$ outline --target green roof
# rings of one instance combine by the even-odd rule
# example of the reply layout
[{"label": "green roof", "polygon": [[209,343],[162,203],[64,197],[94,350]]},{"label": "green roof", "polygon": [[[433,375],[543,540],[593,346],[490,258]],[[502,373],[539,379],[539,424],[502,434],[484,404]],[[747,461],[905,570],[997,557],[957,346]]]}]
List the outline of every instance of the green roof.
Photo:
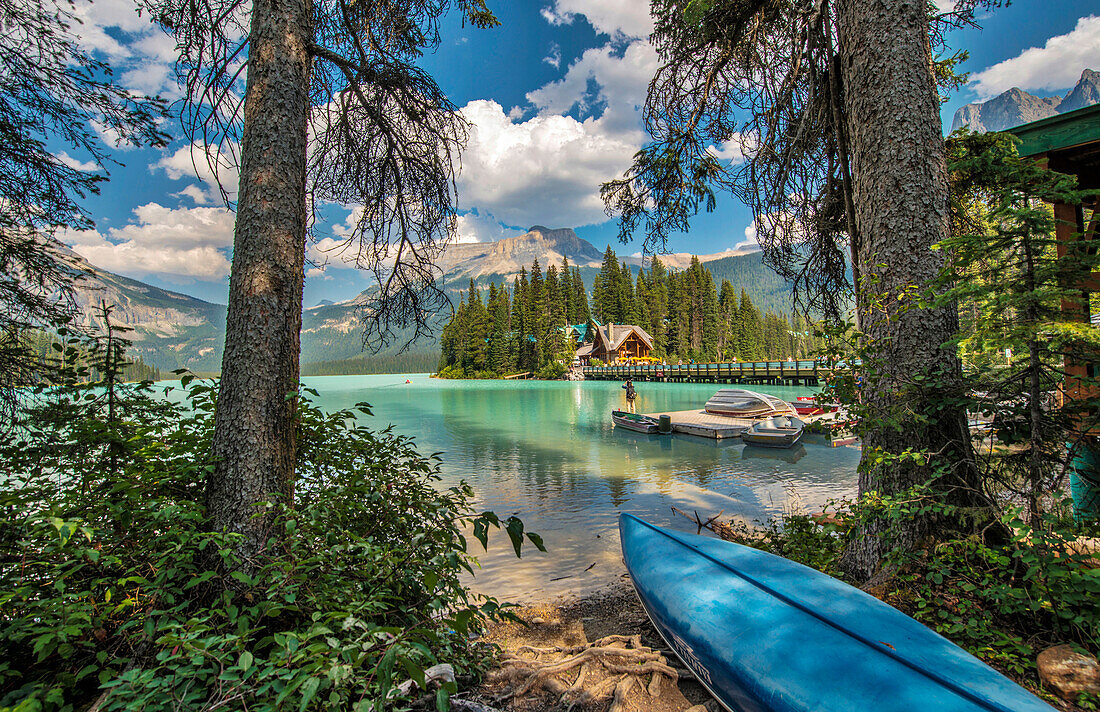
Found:
[{"label": "green roof", "polygon": [[1097,104],[1007,129],[1006,131],[1015,135],[1021,142],[1018,148],[1020,156],[1033,156],[1054,151],[1059,151],[1092,142],[1100,141],[1100,104]]}]

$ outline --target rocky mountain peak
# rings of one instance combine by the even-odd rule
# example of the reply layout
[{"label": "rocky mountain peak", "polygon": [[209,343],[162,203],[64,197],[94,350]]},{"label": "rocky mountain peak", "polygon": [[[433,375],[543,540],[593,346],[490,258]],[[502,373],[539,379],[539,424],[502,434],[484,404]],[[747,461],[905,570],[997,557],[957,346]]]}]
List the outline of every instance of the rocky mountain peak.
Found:
[{"label": "rocky mountain peak", "polygon": [[1100,73],[1086,68],[1074,89],[1063,98],[1059,106],[1059,113],[1063,113],[1086,107],[1100,102]]},{"label": "rocky mountain peak", "polygon": [[1100,102],[1100,73],[1086,68],[1075,87],[1063,97],[1039,97],[1015,87],[987,101],[969,104],[957,110],[952,123],[952,131],[965,126],[971,130],[980,132],[1005,130],[1016,126],[1088,106]]}]

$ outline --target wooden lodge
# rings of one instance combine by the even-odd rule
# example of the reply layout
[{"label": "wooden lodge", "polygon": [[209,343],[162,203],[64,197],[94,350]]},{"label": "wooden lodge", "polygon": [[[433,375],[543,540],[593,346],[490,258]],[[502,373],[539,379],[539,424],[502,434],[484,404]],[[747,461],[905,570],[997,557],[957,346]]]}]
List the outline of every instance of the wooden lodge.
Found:
[{"label": "wooden lodge", "polygon": [[632,359],[649,357],[653,349],[653,338],[640,327],[633,325],[609,324],[597,327],[591,344],[585,344],[577,349],[576,357],[582,365],[587,365],[594,359],[606,364],[622,362]]}]

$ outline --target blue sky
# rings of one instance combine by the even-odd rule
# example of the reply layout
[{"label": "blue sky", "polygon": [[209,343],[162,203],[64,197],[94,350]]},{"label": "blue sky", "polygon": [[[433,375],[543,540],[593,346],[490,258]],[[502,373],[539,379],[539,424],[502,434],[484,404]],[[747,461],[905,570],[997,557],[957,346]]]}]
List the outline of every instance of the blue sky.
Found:
[{"label": "blue sky", "polygon": [[[645,39],[651,26],[645,0],[537,0],[505,3],[489,1],[503,26],[488,31],[462,27],[454,17],[444,25],[442,45],[424,63],[472,125],[459,184],[461,209],[457,240],[485,241],[518,234],[528,226],[571,227],[600,248],[616,239],[617,226],[603,214],[597,185],[623,171],[644,139],[638,116],[657,59]],[[220,203],[210,171],[194,172],[189,145],[178,139],[165,150],[117,150],[109,184],[86,204],[97,223],[96,231],[66,234],[65,239],[96,266],[224,304],[232,239],[232,214]],[[982,28],[954,32],[951,47],[969,50],[972,82],[943,106],[942,120],[948,128],[957,108],[1017,86],[1040,95],[1063,94],[1086,68],[1100,69],[1100,12],[1094,0],[1018,0],[982,18]],[[133,11],[133,0],[99,0],[78,5],[84,23],[75,29],[87,47],[112,63],[122,84],[139,91],[179,96],[172,73],[173,42]],[[323,212],[310,253],[316,264],[307,276],[305,304],[350,298],[365,286],[364,276],[345,265],[331,249],[345,231],[350,209],[332,205]],[[704,254],[730,249],[749,240],[752,219],[746,207],[726,198],[715,213],[699,215],[690,233],[672,238],[671,250]],[[231,188],[236,177],[230,166],[220,176]],[[622,254],[637,252],[638,243],[614,247]],[[88,157],[64,154],[77,166]],[[181,135],[178,125],[169,124],[170,133]]]}]

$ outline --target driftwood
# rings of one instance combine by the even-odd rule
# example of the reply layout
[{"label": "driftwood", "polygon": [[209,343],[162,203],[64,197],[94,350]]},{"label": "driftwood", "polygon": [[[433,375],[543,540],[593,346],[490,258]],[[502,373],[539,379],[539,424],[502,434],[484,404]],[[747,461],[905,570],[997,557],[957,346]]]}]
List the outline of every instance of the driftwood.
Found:
[{"label": "driftwood", "polygon": [[705,520],[701,518],[697,511],[690,514],[674,506],[672,506],[672,511],[683,516],[692,521],[697,525],[697,533],[701,533],[702,529],[707,529],[713,532],[723,539],[728,540],[733,540],[737,538],[737,532],[734,526],[728,522],[719,521],[719,519],[724,513],[723,509],[717,514]]},{"label": "driftwood", "polygon": [[665,677],[675,682],[681,674],[670,665],[662,653],[644,646],[639,635],[630,636],[612,635],[585,645],[540,647],[522,646],[515,654],[502,659],[500,668],[491,675],[488,682],[503,687],[503,691],[494,699],[498,703],[538,693],[547,693],[558,698],[559,703],[568,706],[579,704],[588,705],[611,700],[606,712],[623,712],[627,698],[636,687],[652,697],[658,696]]}]

